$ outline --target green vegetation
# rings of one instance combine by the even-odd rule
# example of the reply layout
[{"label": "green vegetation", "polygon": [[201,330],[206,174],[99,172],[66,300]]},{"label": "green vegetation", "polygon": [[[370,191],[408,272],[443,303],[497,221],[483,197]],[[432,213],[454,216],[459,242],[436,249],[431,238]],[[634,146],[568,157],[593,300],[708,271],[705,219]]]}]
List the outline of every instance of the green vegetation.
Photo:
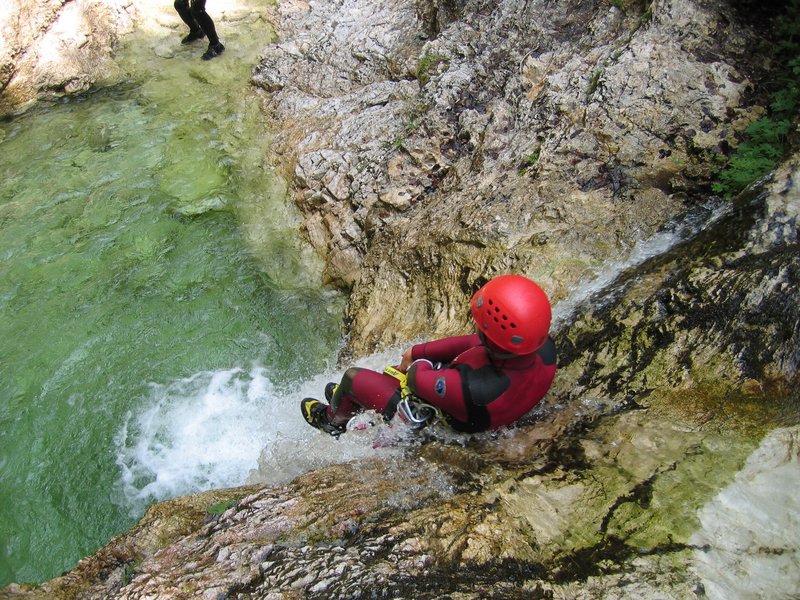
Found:
[{"label": "green vegetation", "polygon": [[419,58],[417,64],[417,77],[420,87],[424,87],[430,79],[432,72],[442,63],[447,61],[446,57],[438,53],[427,50],[424,55]]},{"label": "green vegetation", "polygon": [[401,132],[390,141],[384,141],[383,146],[384,148],[397,151],[407,151],[407,141],[423,126],[423,116],[428,109],[427,103],[419,102],[412,105],[409,109],[405,111],[405,124]]},{"label": "green vegetation", "polygon": [[744,132],[745,137],[734,153],[723,166],[715,171],[718,180],[712,186],[713,191],[727,198],[733,197],[752,183],[773,170],[784,156],[792,124],[800,109],[800,36],[800,0],[794,0],[788,4],[785,14],[776,19],[775,33],[777,41],[775,53],[776,68],[772,85],[774,89],[768,113],[750,125]]},{"label": "green vegetation", "polygon": [[586,92],[587,98],[590,98],[594,93],[598,87],[606,70],[602,67],[597,67],[592,73]]},{"label": "green vegetation", "polygon": [[522,165],[519,170],[519,175],[523,176],[529,172],[536,164],[540,156],[540,149],[537,149],[532,152],[524,157],[523,167]]},{"label": "green vegetation", "polygon": [[233,506],[237,504],[238,500],[235,498],[230,500],[218,503],[211,506],[207,509],[207,513],[214,515],[222,515],[226,511]]},{"label": "green vegetation", "polygon": [[125,564],[121,576],[121,587],[127,586],[132,580],[135,575],[135,568],[138,561],[132,561]]}]

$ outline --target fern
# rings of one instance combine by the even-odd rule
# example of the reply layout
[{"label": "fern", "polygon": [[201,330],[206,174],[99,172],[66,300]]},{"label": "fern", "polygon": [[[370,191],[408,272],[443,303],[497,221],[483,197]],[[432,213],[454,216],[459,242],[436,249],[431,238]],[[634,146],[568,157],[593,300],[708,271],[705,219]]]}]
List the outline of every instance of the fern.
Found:
[{"label": "fern", "polygon": [[777,90],[773,93],[768,115],[752,123],[744,132],[744,139],[735,152],[723,167],[715,171],[718,180],[712,185],[713,191],[730,198],[774,169],[783,157],[792,122],[800,109],[800,42],[800,0],[794,0],[788,4],[786,13],[775,20],[775,29],[779,42],[775,44],[776,58],[781,65],[777,70],[774,77]]}]

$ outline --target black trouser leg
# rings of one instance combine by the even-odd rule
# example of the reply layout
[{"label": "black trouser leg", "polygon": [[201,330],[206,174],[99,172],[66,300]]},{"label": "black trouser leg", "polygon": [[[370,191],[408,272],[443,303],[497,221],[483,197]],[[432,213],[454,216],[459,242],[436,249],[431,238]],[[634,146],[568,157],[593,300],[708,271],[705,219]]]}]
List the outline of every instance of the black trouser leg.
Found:
[{"label": "black trouser leg", "polygon": [[174,7],[181,19],[189,28],[191,32],[197,32],[201,31],[201,27],[195,19],[189,6],[189,0],[174,0]]},{"label": "black trouser leg", "polygon": [[206,0],[191,0],[191,15],[206,35],[209,41],[209,46],[215,46],[219,44],[219,39],[217,35],[213,21],[205,10],[205,6]]}]

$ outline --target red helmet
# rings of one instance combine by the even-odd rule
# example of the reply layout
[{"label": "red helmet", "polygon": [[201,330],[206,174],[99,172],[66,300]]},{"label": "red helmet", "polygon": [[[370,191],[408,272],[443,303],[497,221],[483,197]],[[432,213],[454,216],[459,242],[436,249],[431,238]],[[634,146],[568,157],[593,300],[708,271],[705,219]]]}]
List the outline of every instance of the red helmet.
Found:
[{"label": "red helmet", "polygon": [[551,305],[545,292],[534,282],[522,276],[512,274],[497,277],[491,280],[475,293],[471,301],[471,312],[478,329],[492,342],[505,351],[520,355],[530,354],[540,348],[547,341],[551,319]]}]

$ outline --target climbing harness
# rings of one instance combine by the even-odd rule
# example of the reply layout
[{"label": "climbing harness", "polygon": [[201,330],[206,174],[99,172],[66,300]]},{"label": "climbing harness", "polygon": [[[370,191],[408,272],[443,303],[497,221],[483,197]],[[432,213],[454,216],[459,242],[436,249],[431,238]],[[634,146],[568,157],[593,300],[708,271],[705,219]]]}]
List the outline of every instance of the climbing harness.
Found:
[{"label": "climbing harness", "polygon": [[418,431],[427,426],[438,422],[445,423],[445,418],[443,412],[437,407],[425,402],[414,395],[407,383],[407,375],[392,366],[387,366],[384,370],[384,374],[390,375],[399,381],[400,399],[397,405],[397,410],[404,422],[413,430]]}]

